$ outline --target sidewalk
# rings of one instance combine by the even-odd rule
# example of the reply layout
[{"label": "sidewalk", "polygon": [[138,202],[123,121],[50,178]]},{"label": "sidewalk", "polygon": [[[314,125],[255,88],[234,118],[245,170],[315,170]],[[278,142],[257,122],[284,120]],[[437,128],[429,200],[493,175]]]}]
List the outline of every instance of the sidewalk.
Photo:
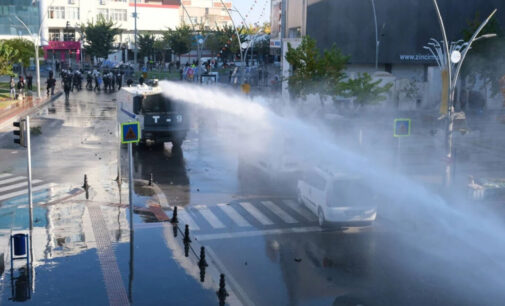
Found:
[{"label": "sidewalk", "polygon": [[[6,271],[0,275],[0,304],[7,305],[22,301],[34,305],[50,304],[63,305],[128,305],[134,303],[140,305],[210,305],[218,303],[217,295],[219,274],[208,255],[209,266],[202,282],[198,262],[199,247],[195,238],[186,258],[183,242],[183,228],[175,228],[178,237],[174,237],[174,228],[170,222],[146,222],[145,210],[149,210],[152,216],[161,216],[161,220],[167,220],[172,211],[163,212],[162,207],[168,207],[159,188],[154,187],[157,197],[148,196],[136,189],[145,189],[135,183],[133,224],[131,225],[128,198],[128,185],[126,181],[119,187],[115,180],[118,170],[118,153],[125,157],[125,150],[118,152],[118,140],[114,134],[115,103],[111,94],[80,91],[71,96],[68,104],[61,97],[50,106],[56,111],[34,114],[32,120],[40,125],[43,133],[32,139],[32,156],[33,178],[40,185],[54,184],[55,188],[78,191],[56,197],[50,192],[40,197],[34,194],[32,243],[33,267],[27,271],[24,267],[26,261],[16,261],[12,273],[10,269],[9,239],[11,234],[28,232],[28,207],[25,197],[3,201],[0,194],[0,253],[4,253]],[[24,162],[15,161],[16,155],[8,156],[12,169],[0,171],[0,184],[6,193],[25,191]],[[82,188],[85,173],[90,187],[88,197]],[[231,294],[227,301],[233,302]],[[3,150],[8,154],[12,149]]]},{"label": "sidewalk", "polygon": [[32,96],[26,95],[24,100],[9,100],[0,102],[0,128],[6,125],[12,119],[27,113],[34,108],[40,107],[47,103],[56,99],[62,94],[61,87],[58,81],[53,96],[46,96],[46,90],[41,88],[41,94],[42,98],[36,98],[37,92],[32,92]]}]

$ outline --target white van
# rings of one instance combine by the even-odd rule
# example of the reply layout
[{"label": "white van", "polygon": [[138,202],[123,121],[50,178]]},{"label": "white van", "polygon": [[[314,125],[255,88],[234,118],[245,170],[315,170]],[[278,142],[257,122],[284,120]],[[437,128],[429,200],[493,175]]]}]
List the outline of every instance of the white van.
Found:
[{"label": "white van", "polygon": [[299,180],[297,185],[298,201],[304,205],[318,217],[318,222],[320,226],[324,226],[328,223],[335,223],[340,225],[355,226],[364,226],[372,224],[376,217],[377,209],[377,197],[371,189],[364,184],[363,179],[358,176],[353,176],[348,174],[331,172],[319,168],[315,168],[304,173],[303,178]]}]

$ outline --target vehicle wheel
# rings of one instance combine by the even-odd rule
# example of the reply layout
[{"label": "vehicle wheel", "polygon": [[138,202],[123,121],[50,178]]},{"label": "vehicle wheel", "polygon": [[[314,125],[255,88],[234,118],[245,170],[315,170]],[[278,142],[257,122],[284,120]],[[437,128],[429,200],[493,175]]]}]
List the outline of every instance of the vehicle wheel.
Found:
[{"label": "vehicle wheel", "polygon": [[183,141],[184,140],[177,139],[175,140],[173,140],[171,141],[174,148],[180,149],[182,145]]},{"label": "vehicle wheel", "polygon": [[321,208],[319,208],[318,211],[318,222],[319,226],[323,228],[326,227],[326,221],[324,215],[324,214]]}]

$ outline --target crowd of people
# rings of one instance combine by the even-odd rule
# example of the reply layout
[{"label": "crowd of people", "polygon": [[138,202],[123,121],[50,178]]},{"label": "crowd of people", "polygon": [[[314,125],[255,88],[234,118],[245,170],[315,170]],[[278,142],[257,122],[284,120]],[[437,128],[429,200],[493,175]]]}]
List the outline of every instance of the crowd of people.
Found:
[{"label": "crowd of people", "polygon": [[[71,92],[75,90],[79,91],[82,90],[82,84],[85,78],[86,84],[85,88],[89,90],[98,91],[102,90],[112,92],[116,90],[120,90],[122,86],[123,74],[119,72],[106,71],[102,73],[96,70],[85,72],[82,70],[62,69],[60,72],[60,76],[65,97],[68,98]],[[54,95],[54,91],[56,84],[56,80],[52,71],[50,71],[46,83],[47,95]]]},{"label": "crowd of people", "polygon": [[11,99],[21,99],[21,100],[25,98],[25,89],[31,91],[32,89],[33,77],[30,72],[26,76],[26,82],[24,77],[19,75],[18,82],[16,82],[14,77],[10,77],[9,85],[10,89],[10,95]]},{"label": "crowd of people", "polygon": [[183,68],[182,66],[179,71],[180,73],[180,78],[181,80],[190,81],[198,81],[199,69],[202,75],[203,74],[207,74],[217,67],[217,62],[209,60],[202,64],[202,67],[198,67],[197,63],[195,60],[190,66],[190,63],[186,63]]}]

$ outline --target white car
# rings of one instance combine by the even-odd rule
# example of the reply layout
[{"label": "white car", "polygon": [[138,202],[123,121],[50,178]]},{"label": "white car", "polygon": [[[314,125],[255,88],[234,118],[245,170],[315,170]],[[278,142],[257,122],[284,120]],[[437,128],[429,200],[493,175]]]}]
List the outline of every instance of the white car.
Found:
[{"label": "white car", "polygon": [[319,225],[323,227],[329,223],[335,223],[340,225],[355,226],[364,226],[372,224],[376,217],[377,211],[377,197],[368,186],[367,187],[362,178],[343,173],[338,173],[324,170],[320,168],[315,168],[303,174],[303,178],[298,181],[297,185],[298,201],[304,205],[317,216]]}]

